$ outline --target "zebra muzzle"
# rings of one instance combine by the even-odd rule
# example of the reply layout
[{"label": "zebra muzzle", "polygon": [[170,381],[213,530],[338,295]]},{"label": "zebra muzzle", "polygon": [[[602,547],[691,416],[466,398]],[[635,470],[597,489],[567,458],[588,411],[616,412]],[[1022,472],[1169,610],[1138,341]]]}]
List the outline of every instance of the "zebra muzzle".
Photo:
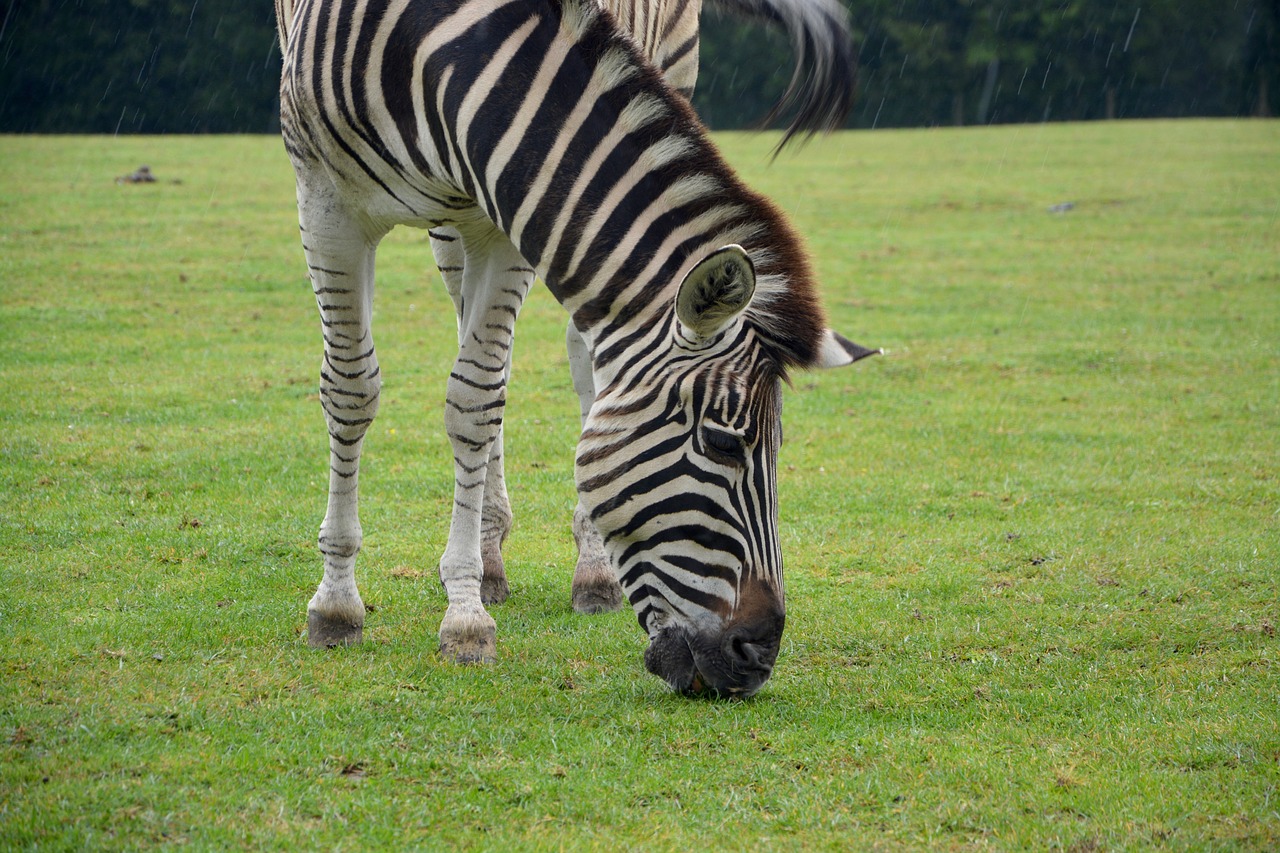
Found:
[{"label": "zebra muzzle", "polygon": [[645,654],[645,665],[649,671],[666,681],[673,690],[684,695],[711,698],[746,698],[756,693],[770,677],[778,654],[784,619],[780,613],[762,623],[729,625],[724,631],[712,634],[696,634],[683,627],[668,627],[655,636]]}]

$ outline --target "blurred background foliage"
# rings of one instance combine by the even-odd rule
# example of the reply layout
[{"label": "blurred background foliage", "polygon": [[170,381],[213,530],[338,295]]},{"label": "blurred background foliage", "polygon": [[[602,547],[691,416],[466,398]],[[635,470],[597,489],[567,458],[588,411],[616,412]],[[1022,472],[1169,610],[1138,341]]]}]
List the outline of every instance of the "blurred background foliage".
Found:
[{"label": "blurred background foliage", "polygon": [[[1146,3],[1118,0],[848,0],[859,57],[859,96],[850,127],[955,125],[1116,118],[1275,115],[1280,105],[1280,0],[1187,0]],[[172,133],[275,132],[280,61],[272,3],[240,0],[8,0],[0,27],[0,132],[89,133]],[[707,13],[703,23],[702,71],[694,105],[713,129],[753,127],[786,86],[793,62],[787,40],[757,25]]]}]

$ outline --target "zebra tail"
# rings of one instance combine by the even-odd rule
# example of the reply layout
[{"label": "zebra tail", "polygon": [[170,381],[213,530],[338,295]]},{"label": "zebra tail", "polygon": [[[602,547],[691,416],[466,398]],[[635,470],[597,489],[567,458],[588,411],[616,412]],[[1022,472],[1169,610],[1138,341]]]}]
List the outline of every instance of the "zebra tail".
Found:
[{"label": "zebra tail", "polygon": [[799,134],[809,137],[818,132],[839,129],[851,111],[856,93],[857,73],[856,57],[848,13],[841,0],[708,0],[715,8],[738,16],[761,21],[784,30],[790,39],[796,59],[795,70],[787,89],[760,124],[765,127],[783,114],[792,113],[791,121],[775,151],[775,155]]}]

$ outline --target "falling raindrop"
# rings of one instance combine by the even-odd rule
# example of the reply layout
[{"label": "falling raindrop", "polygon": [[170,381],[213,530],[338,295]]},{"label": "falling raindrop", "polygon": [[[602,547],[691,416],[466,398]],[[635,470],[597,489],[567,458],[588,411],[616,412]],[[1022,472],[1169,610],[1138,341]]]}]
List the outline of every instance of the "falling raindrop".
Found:
[{"label": "falling raindrop", "polygon": [[882,110],[887,99],[887,95],[882,97],[882,98],[876,112],[871,125],[872,129],[876,128],[878,124]]},{"label": "falling raindrop", "polygon": [[1141,11],[1141,7],[1137,7],[1134,18],[1128,32],[1123,49],[1123,52],[1127,53],[1129,48],[1130,42],[1133,36]]},{"label": "falling raindrop", "polygon": [[7,7],[3,22],[0,22],[0,42],[2,42],[8,26],[9,20],[16,3],[10,3]]}]

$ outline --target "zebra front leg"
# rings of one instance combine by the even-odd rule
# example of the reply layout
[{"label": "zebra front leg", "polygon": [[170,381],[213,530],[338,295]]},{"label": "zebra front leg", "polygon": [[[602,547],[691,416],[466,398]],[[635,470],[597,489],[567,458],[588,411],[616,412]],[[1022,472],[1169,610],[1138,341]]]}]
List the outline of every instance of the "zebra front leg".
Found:
[{"label": "zebra front leg", "polygon": [[300,171],[298,195],[303,244],[322,323],[324,347],[320,384],[320,399],[328,428],[330,457],[328,503],[317,541],[324,560],[324,576],[308,607],[308,644],[313,647],[329,648],[361,642],[365,611],[355,580],[355,558],[363,543],[358,514],[358,471],[364,437],[377,412],[381,381],[371,330],[374,259],[377,241],[341,208],[330,185],[322,179],[309,185]]},{"label": "zebra front leg", "polygon": [[[487,605],[501,603],[509,597],[509,587],[505,573],[502,546],[511,528],[513,519],[505,484],[501,427],[491,449],[487,469],[481,528],[481,556],[483,567],[481,590],[482,602]],[[440,274],[455,306],[457,316],[460,347],[463,342],[464,317],[468,307],[463,288],[466,257],[460,232],[450,226],[438,226],[429,231],[432,248]],[[508,356],[505,367],[505,380],[510,379],[510,361]]]},{"label": "zebra front leg", "polygon": [[464,235],[465,267],[461,291],[455,302],[466,307],[460,313],[459,354],[448,383],[444,422],[453,448],[455,468],[455,498],[449,538],[440,566],[440,575],[450,602],[440,629],[441,653],[460,662],[487,662],[496,656],[496,625],[483,606],[484,559],[482,545],[488,525],[490,542],[498,528],[504,533],[509,520],[490,517],[486,525],[486,509],[507,502],[502,479],[489,483],[490,472],[502,470],[501,430],[515,321],[534,274],[507,238],[491,227]]},{"label": "zebra front leg", "polygon": [[[593,614],[621,609],[622,603],[622,591],[604,547],[603,542],[588,514],[579,501],[574,510],[573,531],[578,551],[578,557],[572,583],[572,601],[575,612]],[[584,424],[595,398],[595,393],[590,356],[585,341],[571,321],[565,334],[572,380],[580,402],[581,417]]]}]

